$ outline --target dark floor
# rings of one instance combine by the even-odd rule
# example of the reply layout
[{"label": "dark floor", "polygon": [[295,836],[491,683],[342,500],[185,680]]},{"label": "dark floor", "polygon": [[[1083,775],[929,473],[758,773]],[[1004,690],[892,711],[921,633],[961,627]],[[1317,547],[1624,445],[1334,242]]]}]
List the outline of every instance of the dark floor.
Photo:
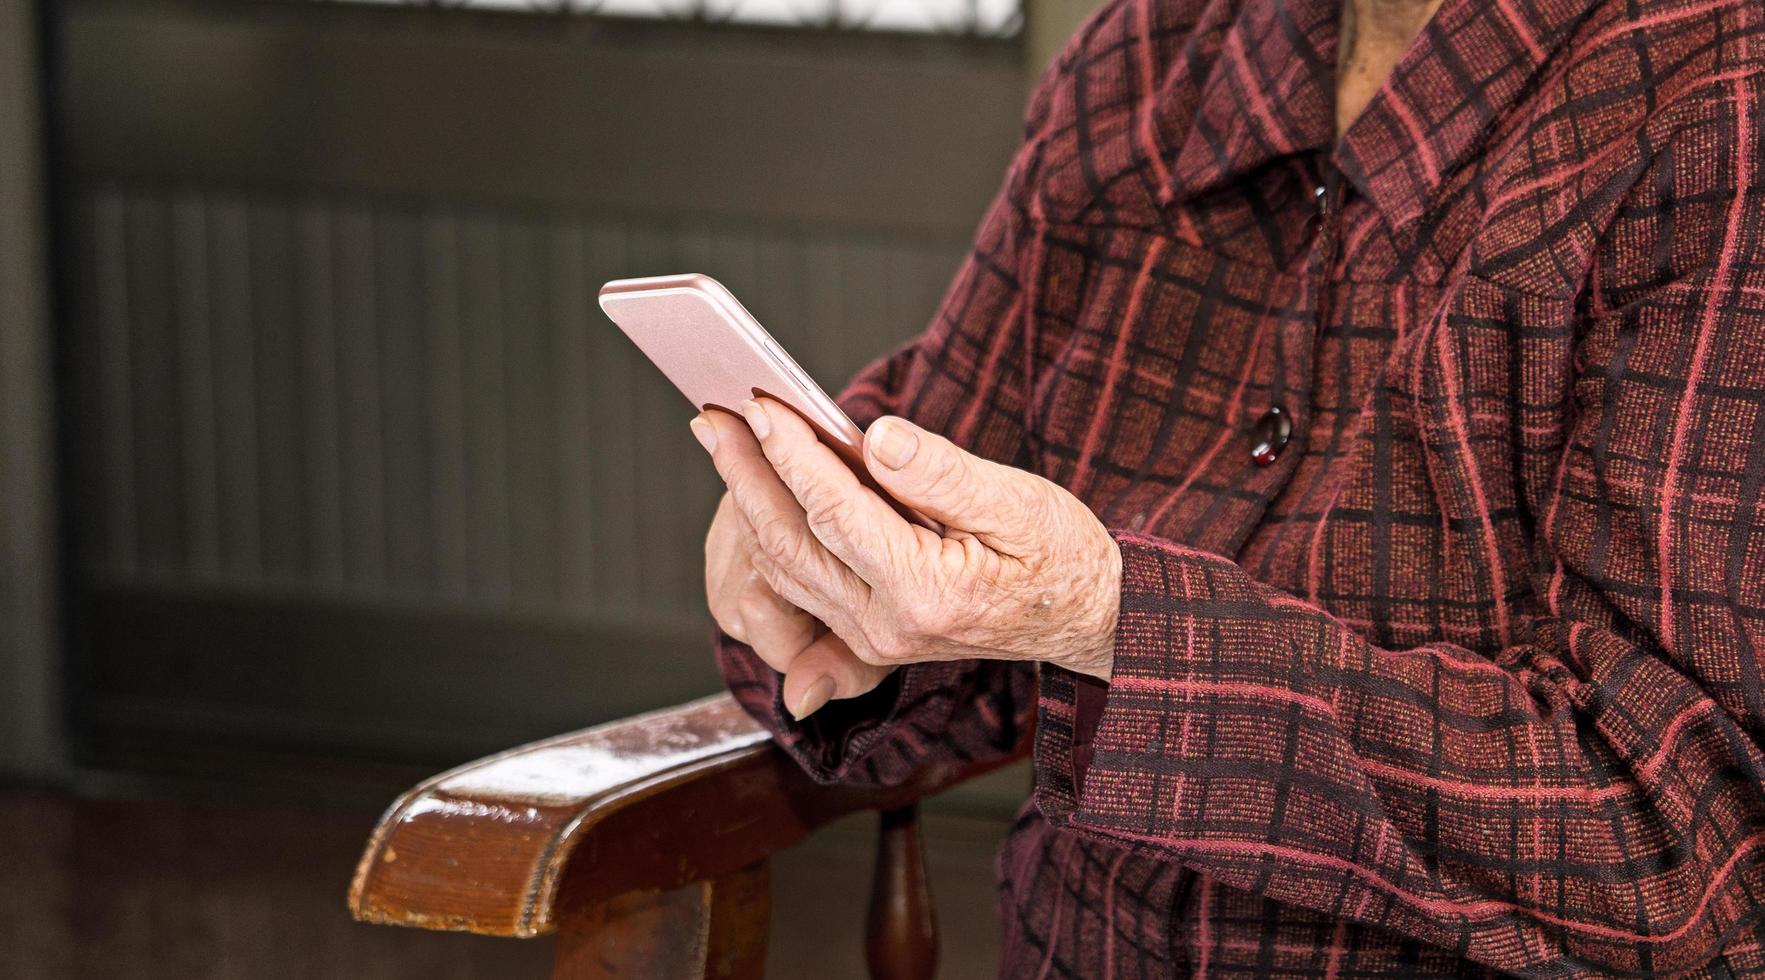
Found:
[{"label": "dark floor", "polygon": [[[348,919],[343,902],[351,868],[375,815],[257,804],[79,800],[45,791],[0,791],[0,976],[24,980],[102,977],[193,980],[201,978],[444,978],[546,976],[550,941],[512,941],[361,925]],[[863,977],[861,933],[872,848],[871,817],[860,817],[836,825],[775,861],[769,977]],[[926,827],[944,948],[941,977],[991,977],[997,952],[990,855],[1005,826],[998,821],[930,815]]]}]

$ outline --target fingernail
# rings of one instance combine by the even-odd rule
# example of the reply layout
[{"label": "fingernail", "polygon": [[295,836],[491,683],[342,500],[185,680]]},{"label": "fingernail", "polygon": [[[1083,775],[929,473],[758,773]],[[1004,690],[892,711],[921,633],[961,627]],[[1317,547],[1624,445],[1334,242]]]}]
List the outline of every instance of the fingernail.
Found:
[{"label": "fingernail", "polygon": [[746,400],[740,404],[739,409],[757,438],[764,439],[770,434],[770,420],[765,409],[753,400]]},{"label": "fingernail", "polygon": [[904,424],[896,420],[885,418],[874,423],[866,435],[866,443],[875,457],[887,467],[898,470],[910,462],[917,450],[917,436]]},{"label": "fingernail", "polygon": [[717,437],[714,427],[702,417],[695,417],[689,424],[692,433],[707,453],[714,453],[717,443]]},{"label": "fingernail", "polygon": [[801,698],[792,713],[795,719],[800,720],[812,714],[827,704],[835,692],[835,683],[831,678],[823,677],[814,682]]}]

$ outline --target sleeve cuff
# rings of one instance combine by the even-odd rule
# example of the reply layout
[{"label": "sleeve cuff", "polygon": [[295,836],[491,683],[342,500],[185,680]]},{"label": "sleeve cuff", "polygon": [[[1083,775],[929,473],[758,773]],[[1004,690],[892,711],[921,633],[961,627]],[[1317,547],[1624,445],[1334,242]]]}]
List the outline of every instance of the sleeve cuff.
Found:
[{"label": "sleeve cuff", "polygon": [[1093,756],[1096,731],[1106,704],[1109,683],[1093,676],[1074,674],[1073,681],[1075,695],[1072,755],[1074,790],[1076,796],[1083,800],[1085,778]]},{"label": "sleeve cuff", "polygon": [[[1172,660],[1173,651],[1187,649],[1188,618],[1176,611],[1206,571],[1195,559],[1219,558],[1126,532],[1112,532],[1122,553],[1121,600],[1110,683],[1044,664],[1041,674],[1036,745],[1037,804],[1054,826],[1064,826],[1102,795],[1140,792],[1144,787],[1120,787],[1121,773],[1111,771],[1125,744],[1142,743],[1164,730],[1166,719],[1151,718],[1124,705],[1126,700],[1115,693],[1115,680],[1137,687],[1172,675],[1180,667]],[[1100,755],[1104,760],[1103,773],[1094,766]]]},{"label": "sleeve cuff", "polygon": [[[909,664],[897,669],[875,689],[859,697],[832,701],[802,721],[793,718],[782,701],[782,675],[761,661],[752,649],[716,630],[715,641],[719,664],[731,690],[746,711],[774,734],[775,741],[817,782],[828,784],[850,781],[854,772],[903,715],[934,692],[950,688],[959,681],[963,668],[961,662]],[[864,781],[889,782],[885,773]]]}]

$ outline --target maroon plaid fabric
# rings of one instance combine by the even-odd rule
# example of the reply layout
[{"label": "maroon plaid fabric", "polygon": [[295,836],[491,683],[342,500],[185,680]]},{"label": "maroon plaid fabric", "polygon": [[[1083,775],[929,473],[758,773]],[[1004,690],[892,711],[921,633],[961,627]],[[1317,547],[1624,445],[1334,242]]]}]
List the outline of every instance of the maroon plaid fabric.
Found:
[{"label": "maroon plaid fabric", "polygon": [[[1342,140],[1332,130],[1338,0],[1114,0],[1087,23],[1032,98],[1027,141],[929,333],[860,377],[846,397],[858,417],[900,412],[986,456],[1040,472],[1083,498],[1118,536],[1126,561],[1114,679],[1085,720],[1072,674],[987,661],[911,666],[877,692],[793,725],[778,708],[777,677],[733,643],[719,650],[732,687],[811,771],[823,780],[897,781],[928,761],[1001,752],[1035,718],[1036,792],[1004,846],[1000,864],[1007,976],[1602,974],[1698,970],[1710,976],[1765,973],[1765,303],[1765,5],[1758,0],[1448,0]],[[1249,448],[1271,406],[1293,423],[1292,441],[1261,466]]]}]

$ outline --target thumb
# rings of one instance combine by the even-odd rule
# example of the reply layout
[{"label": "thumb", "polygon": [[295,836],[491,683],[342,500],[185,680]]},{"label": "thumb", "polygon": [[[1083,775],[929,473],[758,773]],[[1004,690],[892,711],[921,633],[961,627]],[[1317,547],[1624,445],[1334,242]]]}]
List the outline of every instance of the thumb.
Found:
[{"label": "thumb", "polygon": [[872,690],[892,672],[893,668],[868,664],[858,658],[844,641],[831,632],[825,632],[792,660],[784,674],[782,689],[783,703],[794,718],[800,720],[815,712],[832,699],[854,698]]},{"label": "thumb", "polygon": [[943,437],[896,416],[886,416],[874,422],[865,434],[865,464],[875,480],[892,498],[953,529],[970,532],[988,543],[1021,543],[1031,531],[1041,481],[1032,474],[970,454]]}]

